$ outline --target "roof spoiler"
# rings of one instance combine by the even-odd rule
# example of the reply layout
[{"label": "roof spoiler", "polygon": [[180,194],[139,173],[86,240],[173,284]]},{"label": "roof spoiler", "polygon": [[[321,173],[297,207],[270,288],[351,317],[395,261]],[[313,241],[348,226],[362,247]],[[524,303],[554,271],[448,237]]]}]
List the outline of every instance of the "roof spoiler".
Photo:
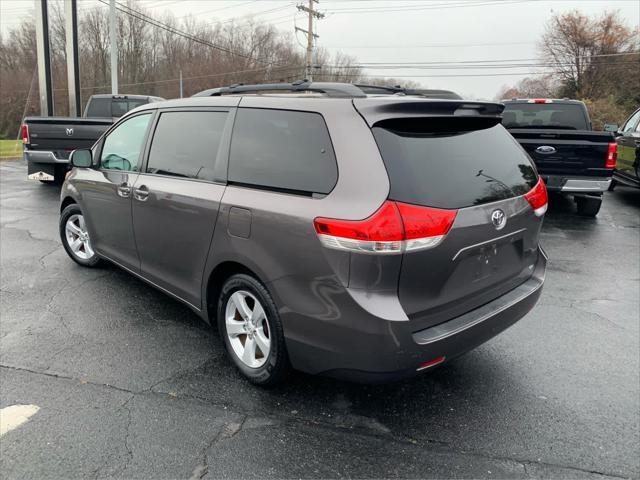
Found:
[{"label": "roof spoiler", "polygon": [[438,100],[434,99],[429,101],[403,99],[396,102],[391,102],[387,99],[380,99],[354,100],[354,105],[371,127],[380,121],[398,118],[456,117],[477,117],[501,119],[501,115],[504,109],[504,105],[498,103],[466,101],[462,100]]}]

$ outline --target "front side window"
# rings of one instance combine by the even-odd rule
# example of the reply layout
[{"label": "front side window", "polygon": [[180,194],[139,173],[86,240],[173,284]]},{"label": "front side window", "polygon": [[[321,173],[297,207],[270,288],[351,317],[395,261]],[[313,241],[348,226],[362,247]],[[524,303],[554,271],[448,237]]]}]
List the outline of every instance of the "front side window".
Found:
[{"label": "front side window", "polygon": [[638,121],[640,120],[640,110],[638,110],[629,118],[623,127],[622,130],[623,133],[633,132],[636,126],[637,123],[639,127]]},{"label": "front side window", "polygon": [[152,113],[135,116],[126,120],[115,128],[105,139],[102,150],[100,160],[100,164],[101,168],[105,169],[127,171],[138,171],[142,151],[146,134],[152,115]]},{"label": "front side window", "polygon": [[191,112],[165,112],[161,114],[156,127],[152,142],[147,169],[148,173],[196,179],[214,180],[214,168],[221,138],[227,118],[227,112],[193,111]]},{"label": "front side window", "polygon": [[322,116],[316,113],[279,110],[240,108],[237,113],[232,140],[228,175],[229,181],[244,185],[304,194],[328,194],[336,184],[338,172],[335,156],[327,128]]}]

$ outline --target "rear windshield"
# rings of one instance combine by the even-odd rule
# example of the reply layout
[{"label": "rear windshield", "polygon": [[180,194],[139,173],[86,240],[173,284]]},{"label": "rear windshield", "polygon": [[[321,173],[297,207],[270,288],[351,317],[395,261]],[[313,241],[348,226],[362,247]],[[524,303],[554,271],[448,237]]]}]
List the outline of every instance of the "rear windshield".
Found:
[{"label": "rear windshield", "polygon": [[89,102],[86,113],[86,117],[121,117],[130,110],[147,103],[146,99],[114,99],[106,97],[108,98],[92,98]]},{"label": "rear windshield", "polygon": [[506,103],[503,115],[503,125],[507,128],[550,128],[584,130],[588,130],[587,120],[582,106],[577,104],[543,103],[538,104],[530,103]]},{"label": "rear windshield", "polygon": [[527,155],[509,133],[499,124],[477,129],[454,130],[443,121],[433,120],[418,125],[395,121],[373,127],[373,131],[390,178],[390,199],[408,203],[448,209],[454,209],[483,204],[524,194],[534,186],[537,180],[537,175]]}]

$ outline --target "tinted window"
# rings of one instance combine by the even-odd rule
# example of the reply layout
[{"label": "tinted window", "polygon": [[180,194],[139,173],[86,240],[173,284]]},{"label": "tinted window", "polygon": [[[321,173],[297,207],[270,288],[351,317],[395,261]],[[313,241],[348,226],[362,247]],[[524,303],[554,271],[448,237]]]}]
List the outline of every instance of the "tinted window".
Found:
[{"label": "tinted window", "polygon": [[86,113],[86,117],[111,117],[111,98],[91,98],[88,105]]},{"label": "tinted window", "polygon": [[129,111],[137,107],[148,103],[146,99],[139,99],[135,100],[131,99],[114,99],[110,97],[104,98],[92,98],[89,103],[86,114],[87,117],[120,117]]},{"label": "tinted window", "polygon": [[390,198],[402,202],[451,209],[477,205],[524,194],[534,186],[537,178],[529,158],[507,131],[500,125],[474,130],[452,131],[452,127],[444,128],[445,121],[437,120],[432,124],[425,122],[418,128],[410,128],[397,122],[374,127],[373,131],[390,178]]},{"label": "tinted window", "polygon": [[111,104],[111,117],[120,117],[129,111],[139,106],[149,103],[145,100],[141,100],[120,99],[116,100],[113,100]]},{"label": "tinted window", "polygon": [[148,161],[147,172],[181,177],[213,180],[213,172],[221,137],[227,117],[227,112],[215,112],[201,111],[199,112],[166,112],[161,114],[154,135]]},{"label": "tinted window", "polygon": [[106,138],[103,145],[101,155],[101,168],[106,169],[129,171],[138,171],[140,156],[143,147],[146,134],[152,114],[144,114],[127,119],[110,132]]},{"label": "tinted window", "polygon": [[337,166],[330,138],[323,118],[317,113],[255,109],[239,109],[236,117],[231,148],[229,171],[229,181],[270,188],[310,193],[330,193],[337,180]]},{"label": "tinted window", "polygon": [[545,104],[525,103],[506,103],[503,115],[503,125],[507,128],[552,128],[585,130],[589,129],[585,115],[583,106],[578,104],[571,104],[549,103]]}]

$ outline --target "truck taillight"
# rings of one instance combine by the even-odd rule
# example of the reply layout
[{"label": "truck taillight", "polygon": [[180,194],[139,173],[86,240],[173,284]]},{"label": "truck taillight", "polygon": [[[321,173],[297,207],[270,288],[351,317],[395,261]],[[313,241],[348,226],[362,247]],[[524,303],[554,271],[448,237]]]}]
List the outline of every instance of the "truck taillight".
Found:
[{"label": "truck taillight", "polygon": [[608,144],[608,148],[606,160],[605,164],[605,168],[612,169],[616,167],[617,157],[617,143],[613,142]]},{"label": "truck taillight", "polygon": [[345,220],[325,218],[315,218],[314,223],[316,231],[321,242],[325,247],[334,249],[376,254],[397,254],[405,252],[416,251],[435,247],[443,240],[449,231],[455,219],[457,211],[432,208],[407,204],[387,200],[374,214],[363,220]]},{"label": "truck taillight", "polygon": [[25,144],[31,143],[29,141],[29,132],[28,125],[26,124],[22,124],[21,127],[21,134],[24,145]]},{"label": "truck taillight", "polygon": [[536,184],[529,192],[527,192],[524,196],[534,210],[534,214],[539,217],[543,216],[546,213],[548,205],[548,196],[546,187],[541,177]]}]

